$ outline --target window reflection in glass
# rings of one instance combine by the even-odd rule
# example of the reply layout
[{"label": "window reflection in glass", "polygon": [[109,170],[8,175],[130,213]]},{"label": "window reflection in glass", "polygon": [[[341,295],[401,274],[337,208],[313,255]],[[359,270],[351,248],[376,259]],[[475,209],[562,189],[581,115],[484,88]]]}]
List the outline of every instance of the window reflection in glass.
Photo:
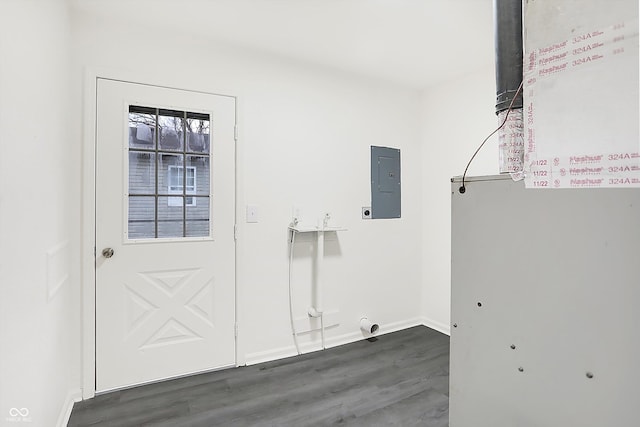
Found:
[{"label": "window reflection in glass", "polygon": [[158,238],[171,238],[184,237],[184,229],[182,197],[177,197],[174,199],[179,199],[179,203],[170,204],[168,201],[169,197],[161,196],[158,199]]},{"label": "window reflection in glass", "polygon": [[188,113],[186,121],[188,152],[199,153],[205,153],[209,154],[210,146],[210,123],[208,114]]},{"label": "window reflection in glass", "polygon": [[184,127],[185,123],[184,112],[169,110],[160,110],[158,118],[159,146],[159,150],[176,151],[183,151]]},{"label": "window reflection in glass", "polygon": [[193,197],[195,204],[186,206],[186,237],[197,237],[208,236],[210,233],[209,226],[210,228],[210,220],[209,216],[210,210],[209,201],[209,197]]},{"label": "window reflection in glass", "polygon": [[155,149],[156,116],[154,108],[135,106],[130,106],[129,111],[129,148]]},{"label": "window reflection in glass", "polygon": [[129,196],[128,227],[128,239],[142,239],[155,238],[156,234],[155,229],[155,207],[156,201],[154,196]]},{"label": "window reflection in glass", "polygon": [[156,161],[155,163],[156,154],[152,152],[145,152],[130,150],[129,153],[129,194],[155,194],[156,190],[155,186],[156,182],[155,171]]}]

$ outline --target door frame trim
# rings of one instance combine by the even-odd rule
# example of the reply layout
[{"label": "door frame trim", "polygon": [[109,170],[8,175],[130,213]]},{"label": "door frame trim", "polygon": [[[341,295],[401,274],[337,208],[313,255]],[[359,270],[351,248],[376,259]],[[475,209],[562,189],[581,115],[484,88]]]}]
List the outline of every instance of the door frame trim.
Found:
[{"label": "door frame trim", "polygon": [[[89,399],[96,395],[96,277],[96,208],[96,188],[97,98],[97,79],[113,80],[124,82],[233,98],[235,102],[235,126],[240,129],[239,110],[239,97],[220,92],[201,89],[167,79],[160,79],[122,70],[87,68],[84,74],[82,105],[82,165],[81,238],[81,303],[82,399]],[[238,256],[240,239],[236,239],[234,256],[235,270],[235,322],[236,326],[235,349],[235,366],[245,365],[243,348],[244,344],[240,337],[239,328],[241,316],[239,308],[240,304]],[[241,157],[240,138],[236,138],[234,171],[235,175],[234,210],[235,225],[240,229],[242,226],[238,216],[242,182],[239,167]]]}]

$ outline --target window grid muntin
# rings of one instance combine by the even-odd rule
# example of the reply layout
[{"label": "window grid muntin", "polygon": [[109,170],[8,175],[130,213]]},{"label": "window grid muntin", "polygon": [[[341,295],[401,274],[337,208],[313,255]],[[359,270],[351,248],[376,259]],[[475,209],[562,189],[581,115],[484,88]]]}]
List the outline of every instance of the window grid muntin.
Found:
[{"label": "window grid muntin", "polygon": [[[211,179],[210,143],[211,127],[211,119],[208,113],[198,113],[186,111],[170,110],[151,107],[145,107],[129,105],[129,113],[150,114],[155,114],[154,149],[132,147],[129,143],[128,152],[141,153],[155,153],[155,194],[137,193],[133,194],[129,191],[128,196],[153,196],[155,200],[154,236],[147,239],[158,239],[159,209],[159,197],[180,197],[182,201],[182,235],[176,238],[187,238],[187,207],[196,205],[196,199],[204,199],[209,210],[208,219],[196,221],[208,221],[208,235],[210,235],[210,223],[211,219],[210,204],[210,195],[197,195],[197,177],[196,167],[186,165],[188,155],[203,157],[209,158],[209,179]],[[182,185],[182,194],[173,193],[168,190],[166,194],[159,191],[160,155],[179,155],[182,160],[182,182],[187,182],[187,170],[193,169],[193,194],[186,193],[188,186]],[[160,149],[160,138],[159,119],[160,115],[171,117],[177,117],[181,118],[182,138],[182,151]],[[209,135],[209,142],[204,151],[195,151],[189,150],[188,135],[192,131],[191,126],[187,132],[189,120],[208,121],[208,128],[204,129],[209,132],[201,135]],[[130,212],[127,212],[129,224]],[[190,198],[191,202],[187,203]]]}]

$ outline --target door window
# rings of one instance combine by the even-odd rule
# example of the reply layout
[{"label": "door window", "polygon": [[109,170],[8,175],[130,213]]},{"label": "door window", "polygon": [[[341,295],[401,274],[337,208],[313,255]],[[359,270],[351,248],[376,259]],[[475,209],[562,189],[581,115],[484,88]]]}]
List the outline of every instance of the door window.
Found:
[{"label": "door window", "polygon": [[129,183],[128,198],[128,239],[148,239],[210,236],[210,115],[186,111],[161,109],[153,107],[130,105],[129,110],[128,179]]}]

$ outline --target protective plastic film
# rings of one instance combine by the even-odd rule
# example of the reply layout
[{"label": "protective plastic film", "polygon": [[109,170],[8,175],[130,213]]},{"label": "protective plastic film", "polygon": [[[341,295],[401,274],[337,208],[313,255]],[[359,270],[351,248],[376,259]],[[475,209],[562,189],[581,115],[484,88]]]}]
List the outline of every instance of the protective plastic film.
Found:
[{"label": "protective plastic film", "polygon": [[524,133],[523,116],[521,108],[508,112],[508,110],[501,111],[498,115],[499,124],[505,123],[498,133],[499,143],[499,151],[500,173],[510,173],[515,174],[523,171],[524,145]]},{"label": "protective plastic film", "polygon": [[[616,8],[604,1],[593,10],[574,0],[564,0],[559,2],[527,2],[525,6],[524,109],[525,181],[527,188],[575,188],[640,187],[640,158],[638,90],[638,3],[634,1],[616,1]],[[549,26],[549,16],[553,16],[554,24]]]}]

